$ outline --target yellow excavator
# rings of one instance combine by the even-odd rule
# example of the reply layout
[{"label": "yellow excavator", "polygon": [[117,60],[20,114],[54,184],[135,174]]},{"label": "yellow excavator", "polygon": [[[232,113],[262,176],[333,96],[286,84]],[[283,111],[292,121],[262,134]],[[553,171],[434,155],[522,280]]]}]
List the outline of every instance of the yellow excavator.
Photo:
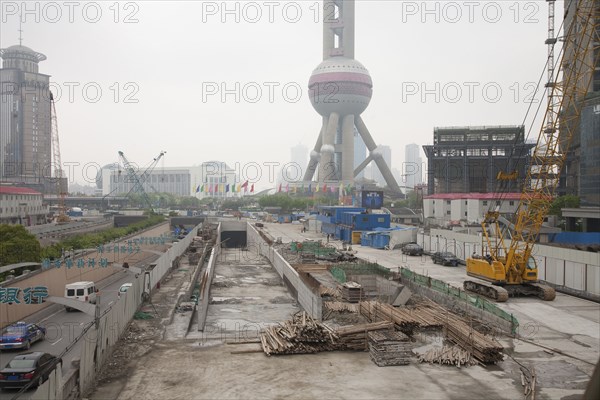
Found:
[{"label": "yellow excavator", "polygon": [[[594,50],[600,42],[600,6],[593,0],[572,0],[565,8],[565,19],[571,19],[568,30],[565,34],[559,70],[555,75],[550,73],[547,85],[549,100],[521,197],[512,226],[504,224],[498,208],[489,211],[482,222],[483,238],[482,251],[488,254],[474,255],[466,260],[467,275],[479,279],[464,281],[464,289],[490,298],[500,302],[506,301],[509,296],[534,295],[548,301],[555,300],[555,289],[538,281],[538,269],[532,251],[545,218],[548,214],[574,132],[578,129],[581,105],[591,85],[594,71],[598,69],[598,49]],[[500,172],[496,178],[500,181],[517,178],[515,173]],[[510,239],[504,240],[510,227],[512,231]]]}]

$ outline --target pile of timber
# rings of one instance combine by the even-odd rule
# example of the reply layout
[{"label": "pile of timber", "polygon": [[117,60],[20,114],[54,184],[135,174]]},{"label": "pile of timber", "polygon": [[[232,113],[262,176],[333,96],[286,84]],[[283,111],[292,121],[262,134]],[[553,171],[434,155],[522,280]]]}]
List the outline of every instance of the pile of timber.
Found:
[{"label": "pile of timber", "polygon": [[363,289],[361,285],[355,282],[347,282],[342,285],[342,298],[347,301],[351,303],[357,303],[364,299],[364,293]]},{"label": "pile of timber", "polygon": [[288,354],[304,354],[336,350],[338,346],[338,338],[336,333],[330,328],[322,324],[315,320],[309,315],[304,310],[295,314],[292,319],[284,322],[278,325],[271,326],[265,329],[261,336],[261,342],[263,350],[268,356],[273,354],[277,355]]},{"label": "pile of timber", "polygon": [[359,304],[353,304],[345,302],[335,301],[323,301],[323,307],[328,310],[339,312],[347,312],[358,313],[359,309]]},{"label": "pile of timber", "polygon": [[503,348],[494,338],[478,332],[466,323],[462,321],[455,321],[445,325],[445,332],[448,339],[462,348],[472,353],[475,358],[485,364],[491,364],[503,360]]},{"label": "pile of timber", "polygon": [[409,336],[413,336],[414,332],[421,329],[442,328],[442,323],[434,317],[434,312],[429,309],[420,309],[398,308],[391,305],[373,301],[366,301],[359,304],[360,313],[370,321],[390,321],[394,323],[397,330],[399,330]]},{"label": "pile of timber", "polygon": [[474,358],[485,364],[495,363],[503,359],[503,348],[495,339],[478,332],[470,326],[465,319],[432,302],[426,303],[413,309],[405,308],[397,308],[390,305],[377,302],[360,302],[360,313],[370,321],[392,321],[397,329],[411,337],[418,330],[443,327],[447,339],[472,354]]},{"label": "pile of timber", "polygon": [[451,346],[445,345],[445,346],[431,349],[425,353],[418,356],[418,362],[437,363],[443,365],[455,365],[460,368],[462,366],[476,365],[477,361],[472,357],[471,353],[457,346]]},{"label": "pile of timber", "polygon": [[319,292],[321,296],[322,297],[326,296],[335,297],[339,297],[341,296],[341,292],[339,288],[332,288],[321,285],[319,288]]},{"label": "pile of timber", "polygon": [[386,366],[405,365],[409,364],[412,351],[412,347],[410,339],[404,334],[397,331],[373,331],[368,333],[368,339],[370,355],[373,362],[380,367]]},{"label": "pile of timber", "polygon": [[392,322],[383,321],[379,322],[376,322],[364,324],[345,326],[337,329],[336,333],[340,340],[339,345],[340,350],[364,351],[368,349],[368,334],[377,331],[393,331],[394,326]]}]

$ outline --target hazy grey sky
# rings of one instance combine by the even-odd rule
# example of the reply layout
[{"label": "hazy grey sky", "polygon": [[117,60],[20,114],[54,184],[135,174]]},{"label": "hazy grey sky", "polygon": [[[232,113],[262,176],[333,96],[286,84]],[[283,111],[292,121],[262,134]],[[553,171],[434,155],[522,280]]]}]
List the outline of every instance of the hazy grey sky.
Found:
[{"label": "hazy grey sky", "polygon": [[[167,151],[163,166],[188,166],[215,159],[242,166],[247,163],[290,162],[290,148],[300,142],[312,150],[322,122],[308,100],[307,85],[311,72],[322,60],[322,26],[321,1],[228,1],[40,2],[2,1],[1,48],[18,44],[19,13],[23,12],[23,44],[49,57],[40,64],[40,72],[50,75],[57,99],[62,161],[76,164],[73,180],[84,184],[84,165],[88,164],[88,176],[95,176],[95,166],[117,161],[119,149],[132,161],[145,165],[162,150]],[[375,89],[370,106],[362,115],[377,143],[392,146],[393,167],[401,168],[406,143],[431,144],[434,126],[493,125],[521,125],[528,101],[546,62],[547,8],[546,1],[356,1],[356,58],[370,71]],[[562,2],[557,2],[557,16],[562,16]]]}]

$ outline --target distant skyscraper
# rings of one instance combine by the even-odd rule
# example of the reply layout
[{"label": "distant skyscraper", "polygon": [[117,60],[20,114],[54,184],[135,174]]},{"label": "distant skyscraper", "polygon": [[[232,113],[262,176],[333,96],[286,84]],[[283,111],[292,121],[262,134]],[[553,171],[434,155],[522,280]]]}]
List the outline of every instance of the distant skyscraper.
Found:
[{"label": "distant skyscraper", "polygon": [[423,170],[422,172],[423,162],[420,156],[420,147],[416,144],[413,143],[406,146],[405,149],[405,161],[402,167],[402,174],[404,178],[405,186],[412,188],[416,185],[423,183]]},{"label": "distant skyscraper", "polygon": [[0,56],[3,60],[3,67],[0,71],[0,180],[4,182],[12,182],[26,185],[47,193],[50,188],[44,188],[44,175],[49,178],[52,170],[51,163],[51,134],[49,76],[39,73],[39,62],[46,60],[46,56],[22,45],[16,45],[0,50]]},{"label": "distant skyscraper", "polygon": [[301,181],[305,172],[304,169],[306,167],[308,160],[308,148],[302,144],[298,144],[291,148],[291,164],[283,167],[287,167],[282,170],[284,180],[282,181],[293,182]]},{"label": "distant skyscraper", "polygon": [[[381,152],[383,159],[388,166],[391,166],[391,158],[392,160],[391,152],[391,148],[385,145],[381,145],[377,147],[377,151]],[[373,168],[374,174],[373,178],[377,183],[378,185],[382,187],[386,185],[386,180],[385,178],[379,169]]]}]

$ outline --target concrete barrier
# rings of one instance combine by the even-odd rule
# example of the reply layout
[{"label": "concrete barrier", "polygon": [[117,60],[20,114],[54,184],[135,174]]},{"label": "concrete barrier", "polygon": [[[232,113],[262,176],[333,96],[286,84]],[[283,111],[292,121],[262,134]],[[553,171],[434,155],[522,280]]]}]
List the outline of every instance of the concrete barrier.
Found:
[{"label": "concrete barrier", "polygon": [[318,320],[322,320],[322,312],[323,306],[320,294],[304,283],[298,273],[285,259],[277,250],[267,244],[255,227],[248,223],[247,226],[247,238],[249,251],[255,251],[268,258],[271,263],[285,283],[293,288],[292,292],[303,309],[309,313],[314,318]]}]

